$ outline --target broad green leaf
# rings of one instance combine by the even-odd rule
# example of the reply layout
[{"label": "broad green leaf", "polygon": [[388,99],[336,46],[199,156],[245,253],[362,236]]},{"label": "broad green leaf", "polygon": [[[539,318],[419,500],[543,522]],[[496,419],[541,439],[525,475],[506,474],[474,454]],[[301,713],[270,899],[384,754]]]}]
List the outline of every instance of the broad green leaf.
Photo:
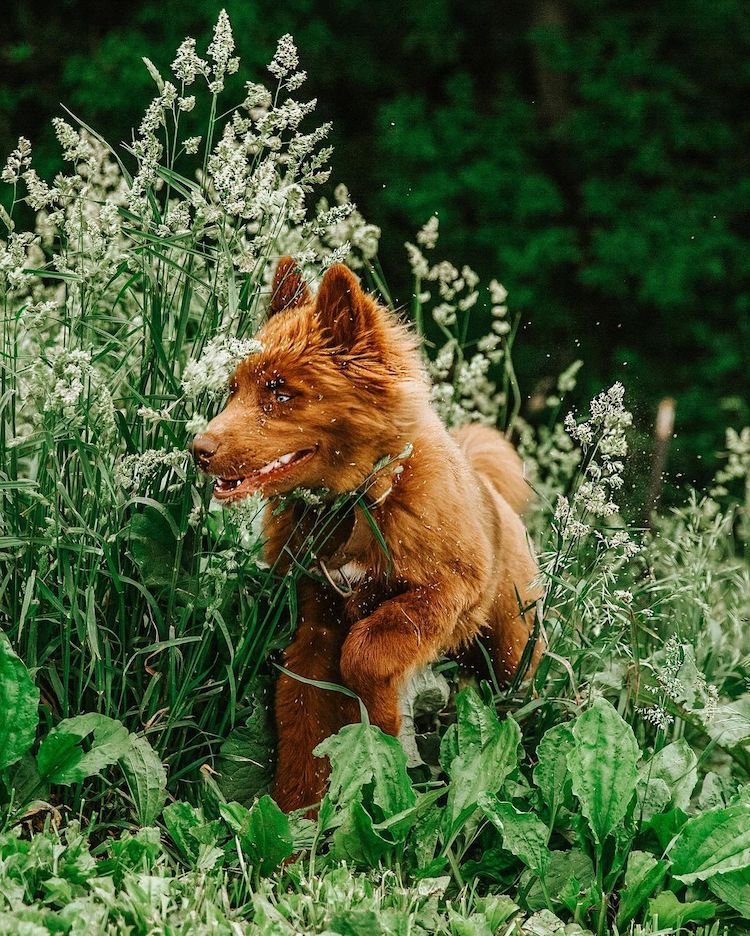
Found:
[{"label": "broad green leaf", "polygon": [[463,754],[474,748],[480,748],[490,743],[497,733],[498,719],[495,710],[484,704],[476,691],[471,688],[466,688],[460,692],[456,698],[456,707],[458,742],[459,752]]},{"label": "broad green leaf", "polygon": [[672,796],[668,784],[660,777],[646,778],[642,776],[638,778],[637,787],[638,803],[637,814],[644,822],[648,822],[655,816],[664,812],[670,803]]},{"label": "broad green leaf", "polygon": [[457,721],[444,734],[440,748],[440,764],[448,774],[453,760],[461,754],[467,754],[473,750],[481,749],[496,734],[499,724],[496,712],[484,704],[475,690],[469,687],[458,693],[455,700]]},{"label": "broad green leaf", "polygon": [[40,777],[37,767],[35,758],[28,752],[21,759],[8,770],[7,779],[8,789],[12,791],[15,814],[20,814],[27,808],[33,811],[35,803],[48,801],[50,796],[49,784]]},{"label": "broad green leaf", "polygon": [[572,788],[596,841],[601,844],[622,821],[635,792],[638,775],[639,748],[632,730],[619,715],[611,704],[602,698],[597,698],[591,707],[577,718],[573,727],[574,749],[568,753],[568,766],[572,779]]},{"label": "broad green leaf", "polygon": [[516,768],[518,761],[517,749],[521,739],[521,732],[516,722],[510,717],[500,723],[495,712],[483,704],[476,693],[470,690],[464,690],[459,697],[464,696],[459,713],[458,729],[456,733],[459,753],[452,761],[449,768],[450,782],[446,812],[443,822],[444,839],[448,841],[475,810],[482,793],[497,793],[510,773]]},{"label": "broad green leaf", "polygon": [[[194,536],[190,527],[183,537],[179,532],[179,508],[149,500],[144,506],[143,512],[132,516],[126,531],[129,547],[134,560],[139,568],[142,580],[146,585],[171,587],[176,570],[179,585],[189,591],[192,584],[190,570]],[[141,504],[146,499],[140,499]]]},{"label": "broad green leaf", "polygon": [[27,752],[34,742],[38,719],[39,693],[25,665],[12,649],[9,641],[5,635],[0,632],[0,772],[17,761]]},{"label": "broad green leaf", "polygon": [[563,921],[548,909],[544,909],[535,913],[524,922],[522,933],[527,936],[564,936],[565,932],[565,925]]},{"label": "broad green leaf", "polygon": [[[530,885],[526,894],[526,906],[533,911],[545,908],[552,909],[561,905],[573,910],[581,895],[587,891],[596,880],[592,860],[581,849],[574,848],[566,851],[550,851],[549,861],[542,880],[538,875],[532,875]],[[548,896],[552,906],[547,905]]]},{"label": "broad green leaf", "polygon": [[[99,773],[103,769],[121,759],[132,746],[132,738],[121,722],[100,714],[90,713],[61,721],[41,742],[37,756],[37,766],[41,777],[51,783],[69,785]],[[85,752],[80,743],[92,734],[90,749]]]},{"label": "broad green leaf", "polygon": [[710,810],[717,807],[722,807],[726,805],[731,795],[731,789],[727,779],[722,777],[713,771],[708,771],[704,776],[700,792],[697,799],[697,807],[701,812]]},{"label": "broad green leaf", "polygon": [[704,724],[704,728],[710,737],[725,748],[730,748],[750,738],[750,694],[746,693],[734,702],[718,706],[713,718]]},{"label": "broad green leaf", "polygon": [[548,842],[550,833],[546,825],[533,814],[518,811],[511,803],[497,801],[497,797],[482,794],[479,799],[479,806],[492,823],[502,834],[504,848],[523,861],[525,865],[539,875],[543,876],[548,866],[549,856]]},{"label": "broad green leaf", "polygon": [[337,861],[347,861],[359,866],[376,867],[378,863],[394,846],[392,842],[382,836],[375,829],[371,818],[360,802],[354,801],[347,808],[343,822],[334,832],[330,857]]},{"label": "broad green leaf", "polygon": [[245,803],[252,802],[255,797],[268,791],[272,783],[275,746],[272,727],[269,722],[269,708],[258,701],[246,723],[232,730],[221,747],[217,766],[219,787],[227,800]]},{"label": "broad green leaf", "polygon": [[475,897],[474,902],[477,912],[481,913],[487,921],[493,934],[498,932],[501,926],[509,921],[519,910],[518,905],[508,897],[503,895],[489,895],[482,897]]},{"label": "broad green leaf", "polygon": [[198,868],[202,855],[213,850],[225,828],[219,821],[208,821],[202,811],[183,801],[177,801],[166,806],[163,811],[162,818],[170,836],[188,864]]},{"label": "broad green leaf", "polygon": [[569,787],[569,775],[567,763],[568,753],[574,749],[574,741],[571,729],[567,724],[559,724],[548,730],[541,739],[537,749],[538,762],[533,772],[533,780],[539,789],[550,816],[555,816],[560,806],[565,800],[566,787]]},{"label": "broad green leaf", "polygon": [[395,843],[404,841],[417,823],[422,821],[422,817],[429,813],[434,803],[444,795],[444,788],[438,787],[426,793],[419,794],[414,805],[376,824],[375,828],[380,833],[386,833],[389,839]]},{"label": "broad green leaf", "polygon": [[635,850],[630,853],[624,877],[623,888],[621,892],[617,920],[618,928],[622,931],[627,924],[634,918],[649,897],[663,882],[666,873],[667,863],[645,852]]},{"label": "broad green leaf", "polygon": [[449,908],[448,915],[450,930],[452,936],[493,936],[493,932],[490,927],[489,921],[485,919],[483,915],[475,913],[465,916],[452,908]]},{"label": "broad green leaf", "polygon": [[263,874],[268,874],[293,853],[294,845],[288,819],[270,796],[264,794],[249,810],[237,803],[221,804],[220,809],[221,815],[233,829],[249,862]]},{"label": "broad green leaf", "polygon": [[438,840],[442,817],[442,809],[436,806],[432,806],[414,830],[411,840],[414,853],[416,866],[421,868],[429,864],[434,858]]},{"label": "broad green leaf", "polygon": [[664,891],[655,898],[649,901],[649,916],[657,918],[657,925],[659,929],[679,929],[687,923],[692,922],[696,923],[710,921],[715,917],[718,909],[717,904],[711,901],[693,901],[685,903],[681,902],[672,891]]},{"label": "broad green leaf", "polygon": [[198,842],[192,833],[205,824],[205,820],[201,812],[191,805],[182,801],[177,801],[166,806],[163,811],[162,818],[170,836],[184,857],[193,862],[197,856],[198,850]]},{"label": "broad green leaf", "polygon": [[147,826],[152,824],[160,814],[166,801],[167,774],[161,760],[145,736],[131,736],[130,748],[119,761],[133,800],[138,821],[142,825]]},{"label": "broad green leaf", "polygon": [[718,874],[710,878],[707,883],[711,891],[727,904],[736,910],[746,919],[750,919],[750,867],[742,870]]},{"label": "broad green leaf", "polygon": [[687,814],[683,811],[678,809],[673,809],[664,813],[654,816],[647,825],[655,834],[659,844],[662,849],[666,849],[675,837],[682,829],[689,818]]},{"label": "broad green leaf", "polygon": [[728,807],[713,810],[690,819],[684,826],[669,852],[672,863],[672,874],[688,884],[698,880],[706,880],[717,874],[750,867],[750,805],[742,802]]},{"label": "broad green leaf", "polygon": [[361,788],[373,783],[372,798],[383,813],[383,818],[388,818],[414,805],[416,796],[406,769],[406,756],[398,740],[382,732],[379,728],[364,724],[353,724],[344,727],[334,736],[329,737],[315,748],[314,753],[318,756],[328,756],[331,762],[331,776],[328,797],[340,807],[345,807],[360,797]]},{"label": "broad green leaf", "polygon": [[664,781],[670,792],[672,806],[686,811],[690,804],[690,800],[698,780],[697,757],[685,739],[680,739],[660,749],[641,770],[641,776],[647,780],[659,779]]}]

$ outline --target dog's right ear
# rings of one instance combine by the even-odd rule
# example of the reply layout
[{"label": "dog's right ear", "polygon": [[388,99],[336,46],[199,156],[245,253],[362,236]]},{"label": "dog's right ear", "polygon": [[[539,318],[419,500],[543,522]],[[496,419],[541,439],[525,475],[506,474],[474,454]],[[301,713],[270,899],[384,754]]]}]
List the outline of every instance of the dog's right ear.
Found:
[{"label": "dog's right ear", "polygon": [[293,308],[308,303],[312,300],[312,296],[293,258],[289,256],[283,256],[279,261],[274,276],[268,315],[270,317],[286,309]]},{"label": "dog's right ear", "polygon": [[372,304],[363,291],[357,278],[344,264],[338,263],[329,268],[324,274],[316,299],[316,313],[328,336],[329,342],[334,348],[350,350],[366,341],[372,336],[373,326]]}]

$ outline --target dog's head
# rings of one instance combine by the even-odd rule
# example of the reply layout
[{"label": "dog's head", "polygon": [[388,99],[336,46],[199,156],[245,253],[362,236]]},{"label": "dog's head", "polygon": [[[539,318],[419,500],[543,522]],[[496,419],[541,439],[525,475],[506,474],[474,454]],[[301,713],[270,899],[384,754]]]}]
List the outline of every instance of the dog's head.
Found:
[{"label": "dog's head", "polygon": [[354,489],[368,477],[376,461],[384,455],[396,455],[412,437],[422,407],[426,405],[426,388],[415,340],[398,320],[362,290],[356,277],[343,265],[332,266],[325,274],[316,297],[312,296],[290,257],[282,258],[275,273],[268,319],[257,335],[263,349],[242,361],[231,378],[227,405],[193,441],[193,453],[199,468],[217,478],[213,496],[224,501],[236,500],[258,490],[269,496],[299,487],[324,487],[336,493]]}]

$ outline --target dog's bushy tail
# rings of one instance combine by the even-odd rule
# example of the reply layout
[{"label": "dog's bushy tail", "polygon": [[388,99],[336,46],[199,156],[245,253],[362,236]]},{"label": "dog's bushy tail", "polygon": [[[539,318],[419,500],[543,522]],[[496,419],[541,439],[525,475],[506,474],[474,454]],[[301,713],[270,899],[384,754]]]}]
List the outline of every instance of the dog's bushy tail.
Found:
[{"label": "dog's bushy tail", "polygon": [[533,493],[524,477],[523,464],[513,445],[495,429],[482,425],[474,424],[460,427],[452,431],[453,436],[473,467],[491,487],[499,493],[518,514],[522,514],[533,499]]}]

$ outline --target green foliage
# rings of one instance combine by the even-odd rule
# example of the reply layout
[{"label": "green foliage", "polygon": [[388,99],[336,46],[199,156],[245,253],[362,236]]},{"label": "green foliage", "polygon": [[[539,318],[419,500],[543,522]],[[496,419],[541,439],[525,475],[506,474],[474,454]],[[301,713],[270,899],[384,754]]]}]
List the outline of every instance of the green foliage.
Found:
[{"label": "green foliage", "polygon": [[[425,15],[409,9],[383,23],[369,7],[356,11],[362,27],[343,48],[339,29],[305,26],[327,52],[322,85],[350,72],[350,60],[374,63],[405,34],[431,81],[429,92],[358,66],[356,79],[380,98],[366,119],[382,129],[372,150],[390,179],[373,204],[396,222],[440,210],[442,247],[488,271],[501,261],[516,303],[510,310],[499,282],[481,291],[474,269],[433,259],[437,227],[424,227],[410,251],[414,320],[434,354],[429,366],[436,403],[449,423],[477,419],[520,432],[523,458],[539,497],[526,519],[540,562],[547,649],[534,676],[502,688],[479,661],[475,686],[466,687],[447,659],[405,687],[404,743],[365,723],[348,725],[316,749],[331,765],[331,783],[313,818],[283,814],[268,794],[274,759],[267,654],[284,643],[297,619],[294,580],[262,565],[258,501],[218,511],[187,466],[184,451],[196,413],[214,411],[229,362],[252,346],[273,256],[305,252],[311,277],[353,242],[350,260],[395,304],[375,257],[377,235],[339,194],[304,221],[294,174],[304,194],[325,176],[326,149],[297,164],[288,153],[313,144],[288,132],[289,112],[246,103],[235,108],[231,133],[217,90],[178,105],[155,69],[112,90],[127,115],[139,81],[155,82],[160,94],[123,165],[97,136],[57,125],[71,168],[47,188],[24,161],[0,257],[3,310],[0,355],[0,618],[0,783],[0,930],[11,932],[379,933],[493,934],[667,933],[692,925],[713,936],[750,919],[750,637],[750,574],[743,552],[750,506],[750,436],[729,434],[727,463],[709,492],[639,530],[615,501],[625,488],[630,420],[620,383],[596,395],[587,418],[561,419],[575,389],[577,364],[539,391],[537,417],[527,420],[514,362],[528,307],[545,306],[543,350],[552,347],[574,299],[586,317],[602,310],[603,335],[584,342],[630,360],[652,394],[665,373],[648,326],[639,359],[632,351],[635,321],[613,328],[635,297],[654,323],[684,325],[669,353],[678,356],[698,334],[712,360],[684,367],[692,382],[737,368],[737,335],[711,343],[684,308],[702,302],[717,321],[743,306],[734,214],[745,184],[732,179],[732,202],[693,245],[680,224],[702,224],[729,166],[710,167],[710,124],[699,112],[710,92],[684,82],[694,67],[685,52],[670,50],[663,63],[651,42],[658,14],[607,9],[596,29],[535,24],[486,39],[504,62],[501,96],[488,60],[482,86],[460,66],[461,43],[487,31],[481,17],[437,4]],[[81,92],[96,112],[102,71],[146,51],[164,73],[172,56],[145,3],[130,10],[129,28],[103,39],[82,72]],[[234,27],[261,30],[295,12],[243,3]],[[517,89],[524,51],[532,50],[545,120]],[[306,512],[335,522],[362,493],[341,495],[326,516],[315,492],[299,492]],[[177,155],[193,118],[206,135],[195,165]],[[169,29],[207,14],[200,4],[170,8]],[[700,22],[719,30],[735,15],[732,1]],[[317,529],[293,560],[304,569],[324,534]],[[581,183],[548,159],[552,139],[562,164],[586,169]],[[38,227],[26,235],[13,225],[33,206]],[[226,91],[241,98],[241,81],[229,74]],[[421,181],[407,197],[401,170]],[[250,51],[255,66],[266,61],[262,43]],[[722,139],[735,138],[722,110]],[[669,376],[688,385],[681,363]]]},{"label": "green foliage", "polygon": [[14,652],[4,634],[0,634],[0,710],[3,714],[3,720],[0,726],[0,771],[5,770],[20,759],[31,746],[35,738],[38,716],[39,692],[25,666]]},{"label": "green foliage", "polygon": [[567,756],[573,792],[579,801],[596,843],[600,846],[624,818],[635,792],[637,776],[638,746],[632,730],[617,713],[610,703],[603,699],[597,699],[591,708],[578,719],[573,729],[574,746]]},{"label": "green foliage", "polygon": [[[441,1],[407,10],[393,0],[365,9],[340,0],[314,6],[295,0],[280,7],[269,0],[226,3],[253,79],[260,77],[278,36],[291,31],[303,53],[326,118],[336,120],[337,174],[354,184],[357,199],[386,233],[384,260],[398,302],[410,301],[409,281],[399,274],[401,244],[434,212],[441,218],[448,254],[468,259],[483,277],[501,270],[533,337],[518,353],[523,385],[543,384],[578,356],[586,360],[581,391],[589,396],[614,374],[632,379],[641,428],[650,433],[657,399],[667,395],[677,398],[678,436],[672,451],[672,475],[706,482],[727,419],[747,422],[748,383],[741,350],[748,343],[747,234],[742,213],[748,194],[744,164],[748,129],[743,84],[750,47],[750,30],[742,1],[625,6],[615,0],[514,4],[495,22],[493,3],[483,0],[468,10]],[[0,151],[9,152],[20,132],[39,143],[44,178],[61,166],[47,125],[62,101],[110,140],[129,140],[151,82],[140,62],[145,54],[164,72],[185,34],[207,43],[217,12],[215,3],[137,0],[115,16],[106,6],[93,10],[79,1],[46,11],[43,21],[11,8],[5,28]],[[199,100],[193,118],[200,127],[207,109]]]}]

